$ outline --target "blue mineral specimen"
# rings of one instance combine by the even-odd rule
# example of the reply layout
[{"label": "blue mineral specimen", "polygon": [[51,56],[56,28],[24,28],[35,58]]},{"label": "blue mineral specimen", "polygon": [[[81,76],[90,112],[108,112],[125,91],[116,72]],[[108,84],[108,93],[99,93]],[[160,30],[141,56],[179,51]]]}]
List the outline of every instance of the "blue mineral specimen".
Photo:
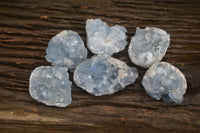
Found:
[{"label": "blue mineral specimen", "polygon": [[69,81],[68,69],[63,67],[45,66],[41,66],[36,68],[35,68],[30,77],[29,92],[32,98],[40,102],[50,106],[64,107],[68,106],[71,102],[72,101],[71,96],[71,87],[72,83],[73,82]]},{"label": "blue mineral specimen", "polygon": [[63,66],[68,68],[69,69],[73,69],[81,62],[87,58],[87,50],[84,46],[84,43],[81,38],[76,32],[69,30],[65,30],[63,31],[52,38],[49,42],[48,47],[46,50],[47,55],[45,57],[47,60],[48,61],[52,63],[52,65],[59,66]]},{"label": "blue mineral specimen", "polygon": [[179,69],[172,65],[168,63],[164,62],[161,62],[153,64],[149,69],[148,69],[143,78],[142,83],[144,87],[146,92],[152,97],[158,100],[162,99],[165,102],[171,102],[173,101],[178,104],[182,102],[183,100],[183,95],[185,94],[187,87],[187,83],[185,77]]},{"label": "blue mineral specimen", "polygon": [[122,26],[117,25],[110,27],[104,22],[100,19],[88,19],[86,22],[87,43],[88,48],[95,54],[104,54],[111,55],[120,51],[124,49],[127,44],[127,36],[126,34],[127,30]]},{"label": "blue mineral specimen", "polygon": [[157,62],[160,62],[166,53],[168,46],[169,48],[170,40],[170,35],[165,31],[164,30],[152,27],[146,27],[145,29],[141,29],[138,27],[137,27],[135,35],[132,38],[128,50],[129,56],[132,62],[137,65],[146,68],[148,68],[153,64]]},{"label": "blue mineral specimen", "polygon": [[74,72],[74,81],[76,85],[82,88],[88,92],[96,96],[106,95],[108,94],[112,94],[124,88],[128,85],[133,84],[138,76],[138,73],[136,68],[127,66],[127,64],[117,59],[116,59],[104,54],[100,54],[84,61],[80,64],[77,67]]}]

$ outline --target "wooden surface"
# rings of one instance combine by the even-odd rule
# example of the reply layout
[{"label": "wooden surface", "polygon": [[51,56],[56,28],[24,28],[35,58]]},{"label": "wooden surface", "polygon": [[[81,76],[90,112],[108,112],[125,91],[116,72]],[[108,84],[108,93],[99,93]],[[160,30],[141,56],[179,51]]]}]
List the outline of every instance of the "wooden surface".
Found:
[{"label": "wooden surface", "polygon": [[[200,33],[200,0],[182,0],[178,1],[174,0],[133,1],[129,0],[56,0],[1,0],[0,3],[0,132],[48,132],[46,133],[62,132],[73,133],[78,132],[97,133],[112,132],[116,133],[135,132],[147,132],[151,133],[158,132],[192,132],[196,133],[200,132]],[[167,104],[161,101],[156,101],[146,94],[141,84],[141,80],[146,70],[138,67],[140,76],[136,83],[129,86],[124,90],[109,96],[96,97],[89,94],[74,85],[72,88],[72,94],[73,102],[69,107],[63,108],[49,107],[35,101],[30,97],[28,91],[30,74],[35,67],[49,64],[45,59],[45,50],[50,39],[55,35],[65,29],[70,29],[79,33],[85,42],[86,38],[85,27],[85,20],[89,18],[100,18],[112,25],[117,24],[125,26],[128,31],[129,41],[130,43],[130,37],[134,35],[137,26],[141,27],[152,26],[164,29],[171,35],[171,44],[163,60],[173,64],[183,72],[187,79],[188,85],[188,89],[183,103],[179,105],[173,104]],[[128,59],[127,48],[123,51],[113,56],[126,62],[131,66],[135,65]],[[72,81],[72,73],[70,73],[70,78]],[[91,52],[88,57],[91,57]]]}]

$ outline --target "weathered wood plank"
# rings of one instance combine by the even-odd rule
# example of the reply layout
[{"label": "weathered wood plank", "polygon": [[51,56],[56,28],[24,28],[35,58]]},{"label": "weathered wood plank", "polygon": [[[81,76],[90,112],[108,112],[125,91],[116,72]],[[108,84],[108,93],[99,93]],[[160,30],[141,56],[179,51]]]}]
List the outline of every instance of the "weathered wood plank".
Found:
[{"label": "weathered wood plank", "polygon": [[[42,0],[27,1],[23,0],[1,0],[0,3],[0,102],[0,131],[5,132],[23,132],[24,130],[28,132],[81,132],[96,133],[109,132],[171,132],[200,132],[200,29],[200,4],[199,0],[184,0],[180,1],[174,0],[169,0],[165,1],[159,0],[148,1],[144,0],[139,1],[133,0],[98,0],[94,1],[90,0],[60,0],[56,1],[50,0],[46,1]],[[163,60],[171,63],[178,67],[186,76],[188,83],[188,89],[183,103],[179,105],[171,104],[167,104],[161,101],[157,101],[148,96],[145,92],[141,84],[142,77],[147,69],[138,68],[140,76],[136,83],[127,87],[126,89],[110,96],[94,97],[74,85],[72,88],[72,94],[73,102],[69,107],[62,109],[54,107],[48,107],[33,100],[29,95],[28,90],[30,73],[36,67],[42,65],[50,65],[44,58],[47,45],[49,40],[56,34],[65,29],[70,29],[79,33],[84,41],[86,41],[85,22],[87,18],[100,18],[106,21],[110,25],[118,24],[126,27],[128,31],[128,40],[130,43],[130,38],[135,32],[137,26],[141,27],[152,26],[164,29],[171,35],[171,44]],[[128,59],[127,48],[123,51],[113,56],[126,62],[131,66],[135,65]],[[70,80],[74,74],[70,73]],[[91,52],[88,57],[92,57]]]}]

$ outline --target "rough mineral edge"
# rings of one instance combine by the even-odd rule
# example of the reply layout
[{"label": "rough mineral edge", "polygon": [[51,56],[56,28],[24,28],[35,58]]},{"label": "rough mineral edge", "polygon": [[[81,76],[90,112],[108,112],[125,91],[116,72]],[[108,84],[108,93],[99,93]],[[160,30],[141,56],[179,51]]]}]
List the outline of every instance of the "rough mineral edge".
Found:
[{"label": "rough mineral edge", "polygon": [[104,22],[100,19],[88,19],[86,22],[87,43],[88,48],[90,49],[92,53],[97,54],[102,54],[113,55],[113,54],[123,50],[127,44],[127,34],[126,36],[127,29],[122,26],[117,25],[110,27]]},{"label": "rough mineral edge", "polygon": [[131,39],[131,40],[128,51],[129,56],[132,62],[137,65],[146,68],[148,68],[153,64],[157,62],[160,62],[164,56],[165,55],[170,43],[170,35],[165,31],[161,29],[153,27],[147,27],[144,29],[140,29],[138,26],[136,29],[136,33]]},{"label": "rough mineral edge", "polygon": [[45,66],[41,66],[36,68],[35,68],[31,74],[30,78],[29,91],[31,97],[39,102],[43,103],[49,106],[65,107],[69,105],[70,104],[72,100],[71,95],[71,87],[72,83],[73,82],[69,81],[68,69],[64,67]]},{"label": "rough mineral edge", "polygon": [[68,68],[69,69],[75,69],[76,66],[81,62],[87,58],[87,49],[85,48],[84,43],[80,36],[75,32],[71,30],[65,30],[54,36],[49,42],[47,50],[46,48],[46,53],[47,53],[45,57],[47,60],[47,61],[52,63],[52,65],[59,66],[63,66]]},{"label": "rough mineral edge", "polygon": [[183,100],[183,95],[185,94],[187,87],[187,83],[185,77],[179,69],[172,65],[166,62],[158,62],[160,63],[156,63],[149,68],[145,74],[143,78],[142,83],[144,87],[146,92],[152,97],[158,100],[162,99],[163,101],[167,102],[171,102],[173,101],[178,104],[182,102]]},{"label": "rough mineral edge", "polygon": [[75,84],[85,90],[89,93],[95,95],[95,96],[108,95],[112,94],[124,88],[128,85],[133,84],[138,77],[138,73],[136,68],[127,66],[127,64],[117,59],[116,59],[104,54],[99,54],[101,55],[94,56],[90,59],[88,59],[84,61],[80,64],[77,67],[74,72],[74,80]]}]

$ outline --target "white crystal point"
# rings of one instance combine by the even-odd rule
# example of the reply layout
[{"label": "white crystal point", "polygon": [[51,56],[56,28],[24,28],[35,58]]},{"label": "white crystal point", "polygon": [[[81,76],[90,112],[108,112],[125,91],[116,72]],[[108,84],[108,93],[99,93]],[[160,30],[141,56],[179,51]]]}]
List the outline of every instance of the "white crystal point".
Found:
[{"label": "white crystal point", "polygon": [[147,68],[151,66],[153,64],[157,62],[160,62],[166,53],[168,46],[169,48],[170,40],[170,35],[165,31],[164,30],[152,27],[146,27],[145,29],[141,29],[138,27],[137,26],[135,35],[131,38],[131,40],[128,51],[129,56],[132,62],[137,65],[142,67]]},{"label": "white crystal point", "polygon": [[49,106],[65,107],[69,105],[70,104],[72,100],[71,95],[71,87],[72,83],[73,82],[69,81],[68,69],[64,67],[45,66],[41,66],[36,68],[35,68],[31,74],[30,78],[29,91],[31,97],[39,102],[43,103]]},{"label": "white crystal point", "polygon": [[88,59],[84,61],[80,64],[77,67],[74,72],[74,81],[76,85],[87,91],[87,92],[96,96],[106,95],[108,94],[112,94],[124,88],[128,85],[133,84],[138,76],[138,73],[136,68],[127,66],[127,64],[117,59],[111,57],[107,55],[99,54],[101,55],[94,56],[90,59]]},{"label": "white crystal point", "polygon": [[183,100],[183,95],[185,94],[187,87],[187,83],[185,77],[179,69],[172,65],[168,63],[164,62],[161,62],[153,64],[149,69],[148,69],[143,78],[142,83],[144,87],[146,92],[152,97],[158,100],[162,99],[165,102],[171,102],[173,101],[178,104],[182,102]]},{"label": "white crystal point", "polygon": [[113,54],[123,50],[127,44],[127,36],[126,34],[127,30],[122,26],[117,25],[110,27],[104,22],[100,19],[88,19],[86,22],[87,43],[88,48],[90,49],[92,53],[97,54],[102,54],[113,55]]},{"label": "white crystal point", "polygon": [[52,38],[49,42],[48,47],[46,50],[47,55],[45,57],[47,60],[48,61],[52,63],[52,65],[59,66],[63,66],[68,68],[69,69],[73,69],[80,63],[87,58],[87,50],[84,45],[84,43],[81,38],[76,32],[69,30],[64,30]]}]

